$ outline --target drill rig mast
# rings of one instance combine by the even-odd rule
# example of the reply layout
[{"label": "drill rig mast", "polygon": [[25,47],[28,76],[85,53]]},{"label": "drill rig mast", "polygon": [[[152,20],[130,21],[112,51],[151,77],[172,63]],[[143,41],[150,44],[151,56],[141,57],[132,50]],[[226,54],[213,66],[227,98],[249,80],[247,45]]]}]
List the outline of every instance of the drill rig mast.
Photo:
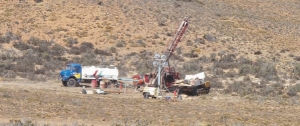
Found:
[{"label": "drill rig mast", "polygon": [[[161,81],[161,87],[159,88],[166,88],[166,89],[172,86],[176,79],[180,79],[179,77],[179,73],[175,71],[175,68],[170,66],[169,61],[169,60],[176,48],[186,30],[188,26],[188,17],[186,17],[182,22],[180,25],[168,47],[165,53],[166,58],[165,62],[167,65],[168,66],[163,66],[160,72],[156,71],[152,74],[151,73],[147,80],[144,81],[149,84],[149,79],[154,79],[150,83],[152,85],[158,86],[158,81]],[[160,79],[162,80],[158,80],[158,78]],[[157,74],[160,73],[160,75]],[[158,77],[159,76],[161,77]],[[147,81],[148,79],[148,82]]]}]

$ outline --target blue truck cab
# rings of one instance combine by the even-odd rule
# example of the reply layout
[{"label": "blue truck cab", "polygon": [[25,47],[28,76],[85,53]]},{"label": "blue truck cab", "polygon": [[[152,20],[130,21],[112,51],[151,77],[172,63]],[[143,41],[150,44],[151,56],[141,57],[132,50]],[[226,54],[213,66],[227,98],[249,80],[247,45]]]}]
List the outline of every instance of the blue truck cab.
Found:
[{"label": "blue truck cab", "polygon": [[82,74],[82,66],[80,64],[74,63],[69,63],[71,64],[67,64],[66,68],[63,70],[61,70],[60,74],[61,80],[63,85],[67,87],[74,87],[79,86],[79,82],[81,82]]}]

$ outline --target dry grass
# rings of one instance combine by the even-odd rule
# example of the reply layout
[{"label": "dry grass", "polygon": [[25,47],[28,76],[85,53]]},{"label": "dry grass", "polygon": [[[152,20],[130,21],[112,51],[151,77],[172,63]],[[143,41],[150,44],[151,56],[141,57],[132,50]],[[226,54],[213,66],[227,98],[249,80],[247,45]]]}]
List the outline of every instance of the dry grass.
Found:
[{"label": "dry grass", "polygon": [[[125,94],[89,95],[79,94],[81,88],[62,88],[60,83],[32,83],[24,82],[23,84],[11,83],[2,83],[0,97],[1,107],[0,112],[6,115],[1,114],[2,124],[6,120],[28,120],[35,124],[61,125],[65,124],[70,125],[75,123],[80,124],[101,126],[102,125],[170,125],[174,126],[181,125],[267,125],[299,125],[298,114],[293,112],[299,109],[299,98],[288,99],[280,96],[276,97],[262,97],[258,95],[247,95],[243,97],[219,94],[215,89],[210,94],[196,97],[186,97],[182,100],[174,102],[157,99],[143,99],[141,93],[135,93],[130,90]],[[166,95],[173,95],[171,93]],[[6,124],[10,123],[7,121]],[[56,121],[60,120],[61,122]]]}]

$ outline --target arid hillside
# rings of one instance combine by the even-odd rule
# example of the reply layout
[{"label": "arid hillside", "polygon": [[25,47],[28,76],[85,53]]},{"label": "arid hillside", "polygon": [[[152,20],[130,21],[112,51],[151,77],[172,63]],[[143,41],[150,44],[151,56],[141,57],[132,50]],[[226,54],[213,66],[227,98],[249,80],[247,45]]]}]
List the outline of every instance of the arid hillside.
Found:
[{"label": "arid hillside", "polygon": [[255,85],[259,82],[264,84],[277,83],[281,86],[295,85],[300,77],[300,50],[300,27],[299,0],[282,1],[278,0],[162,0],[128,0],[124,1],[118,0],[42,0],[26,0],[14,1],[2,0],[0,8],[0,25],[1,61],[0,68],[2,72],[0,76],[5,80],[24,78],[31,80],[44,80],[48,78],[57,78],[59,70],[63,68],[66,63],[75,62],[85,65],[108,65],[113,64],[119,68],[121,76],[131,76],[135,73],[144,74],[155,69],[152,65],[154,54],[164,52],[184,17],[189,16],[189,26],[177,48],[170,62],[182,75],[193,74],[203,71],[207,74],[210,80],[215,82],[216,87],[222,88],[228,84],[236,83],[240,80],[247,79],[252,83],[256,78]]},{"label": "arid hillside", "polygon": [[[0,0],[0,125],[10,126],[15,125],[69,125],[120,126],[134,125],[132,126],[161,125],[179,126],[186,125],[197,126],[201,125],[264,126],[299,126],[300,83],[300,0],[294,0],[17,0]],[[188,74],[194,74],[205,71],[206,81],[210,81],[211,87],[209,94],[193,97],[185,97],[181,100],[168,101],[164,99],[144,99],[141,93],[129,88],[117,89],[125,92],[120,94],[113,93],[105,95],[89,95],[81,94],[82,87],[64,87],[59,79],[59,71],[64,68],[67,63],[75,62],[84,65],[92,65],[105,67],[113,65],[118,68],[120,77],[131,77],[137,73],[142,75],[157,69],[153,66],[153,58],[155,53],[164,54],[180,24],[185,17],[189,17],[189,24],[188,28],[170,60],[170,64],[180,73],[180,77],[184,78]],[[169,91],[166,95],[174,96]],[[111,87],[104,90],[115,90]]]}]

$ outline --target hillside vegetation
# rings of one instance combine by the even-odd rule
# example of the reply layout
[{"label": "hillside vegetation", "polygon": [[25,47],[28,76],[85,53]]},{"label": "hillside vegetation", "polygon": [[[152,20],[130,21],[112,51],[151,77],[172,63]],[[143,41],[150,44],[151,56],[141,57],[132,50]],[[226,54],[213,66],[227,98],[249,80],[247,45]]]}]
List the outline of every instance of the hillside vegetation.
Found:
[{"label": "hillside vegetation", "polygon": [[300,62],[300,27],[299,0],[289,0],[285,1],[277,0],[157,0],[100,0],[22,0],[16,1],[2,0],[0,8],[0,56],[1,60],[0,67],[2,80],[20,79],[24,78],[36,81],[42,81],[57,78],[59,72],[67,63],[76,62],[85,65],[107,66],[113,64],[119,68],[120,76],[129,77],[136,73],[142,74],[150,72],[155,69],[152,64],[154,54],[164,52],[178,27],[185,16],[189,16],[189,27],[182,40],[179,44],[170,62],[183,77],[187,74],[194,74],[204,71],[207,75],[207,79],[212,82],[213,88],[222,90],[226,93],[236,92],[241,95],[246,95],[256,93],[263,95],[281,95],[296,96],[300,89]]}]

